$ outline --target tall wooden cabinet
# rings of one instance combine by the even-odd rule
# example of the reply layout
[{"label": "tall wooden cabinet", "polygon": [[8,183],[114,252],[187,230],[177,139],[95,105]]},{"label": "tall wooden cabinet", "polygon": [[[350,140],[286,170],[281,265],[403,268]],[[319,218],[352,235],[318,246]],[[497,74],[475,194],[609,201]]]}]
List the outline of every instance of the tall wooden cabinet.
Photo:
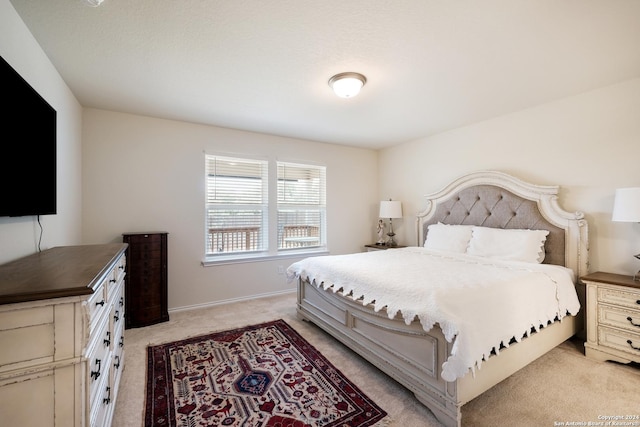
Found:
[{"label": "tall wooden cabinet", "polygon": [[128,258],[125,285],[126,316],[125,323],[126,328],[133,328],[151,325],[169,320],[167,297],[167,244],[168,232],[134,232],[123,234],[123,241],[128,244]]},{"label": "tall wooden cabinet", "polygon": [[0,424],[8,426],[70,427],[106,427],[111,425],[119,384],[124,366],[124,283],[126,261],[124,244],[55,247],[0,266]]}]

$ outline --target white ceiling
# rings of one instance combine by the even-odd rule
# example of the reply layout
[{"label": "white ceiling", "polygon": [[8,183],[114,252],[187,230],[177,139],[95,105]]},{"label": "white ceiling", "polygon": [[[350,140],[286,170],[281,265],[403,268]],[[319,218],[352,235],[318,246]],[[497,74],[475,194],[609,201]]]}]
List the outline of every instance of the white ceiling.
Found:
[{"label": "white ceiling", "polygon": [[[91,7],[83,0],[10,0],[20,15],[83,106],[361,147],[380,148],[440,132],[640,76],[640,0],[185,0],[105,0],[100,7]],[[337,98],[326,83],[333,74],[348,71],[363,73],[369,80],[358,97],[350,99]]]}]

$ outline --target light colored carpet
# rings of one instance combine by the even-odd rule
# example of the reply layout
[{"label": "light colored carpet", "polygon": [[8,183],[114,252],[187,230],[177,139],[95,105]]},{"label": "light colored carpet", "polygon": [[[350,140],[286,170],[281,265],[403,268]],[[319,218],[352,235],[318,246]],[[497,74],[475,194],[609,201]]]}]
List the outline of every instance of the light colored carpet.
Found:
[{"label": "light colored carpet", "polygon": [[[419,403],[411,393],[312,324],[298,320],[295,311],[295,293],[282,296],[266,298],[203,309],[171,313],[171,321],[148,327],[127,330],[125,334],[125,365],[115,408],[113,427],[142,426],[144,421],[144,411],[147,346],[178,340],[193,336],[279,319],[285,320],[371,398],[388,413],[392,427],[437,427],[441,426],[429,410]],[[603,363],[587,359],[583,353],[582,344],[576,340],[569,340],[467,404],[463,408],[463,426],[493,426],[538,427],[566,425],[570,422],[599,422],[599,416],[626,415],[640,415],[640,369],[637,365],[629,366],[608,362]]]}]

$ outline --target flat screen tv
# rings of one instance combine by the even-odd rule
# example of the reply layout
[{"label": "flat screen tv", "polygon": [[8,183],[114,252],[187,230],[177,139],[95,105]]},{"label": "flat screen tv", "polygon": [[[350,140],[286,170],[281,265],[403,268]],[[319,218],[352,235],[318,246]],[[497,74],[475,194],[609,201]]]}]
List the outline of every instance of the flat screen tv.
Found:
[{"label": "flat screen tv", "polygon": [[31,216],[57,214],[56,197],[56,111],[0,56],[0,84],[4,109],[0,116],[1,141],[0,148],[0,216]]}]

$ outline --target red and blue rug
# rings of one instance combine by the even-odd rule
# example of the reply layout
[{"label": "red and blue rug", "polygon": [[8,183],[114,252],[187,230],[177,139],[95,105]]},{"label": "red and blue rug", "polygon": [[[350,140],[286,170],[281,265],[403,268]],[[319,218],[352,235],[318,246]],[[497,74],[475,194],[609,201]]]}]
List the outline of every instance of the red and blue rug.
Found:
[{"label": "red and blue rug", "polygon": [[365,427],[385,423],[386,413],[351,382],[320,353],[282,319],[271,322],[187,339],[170,343],[148,347],[147,390],[145,426],[194,426],[306,427],[311,426],[334,427],[338,426]]}]

